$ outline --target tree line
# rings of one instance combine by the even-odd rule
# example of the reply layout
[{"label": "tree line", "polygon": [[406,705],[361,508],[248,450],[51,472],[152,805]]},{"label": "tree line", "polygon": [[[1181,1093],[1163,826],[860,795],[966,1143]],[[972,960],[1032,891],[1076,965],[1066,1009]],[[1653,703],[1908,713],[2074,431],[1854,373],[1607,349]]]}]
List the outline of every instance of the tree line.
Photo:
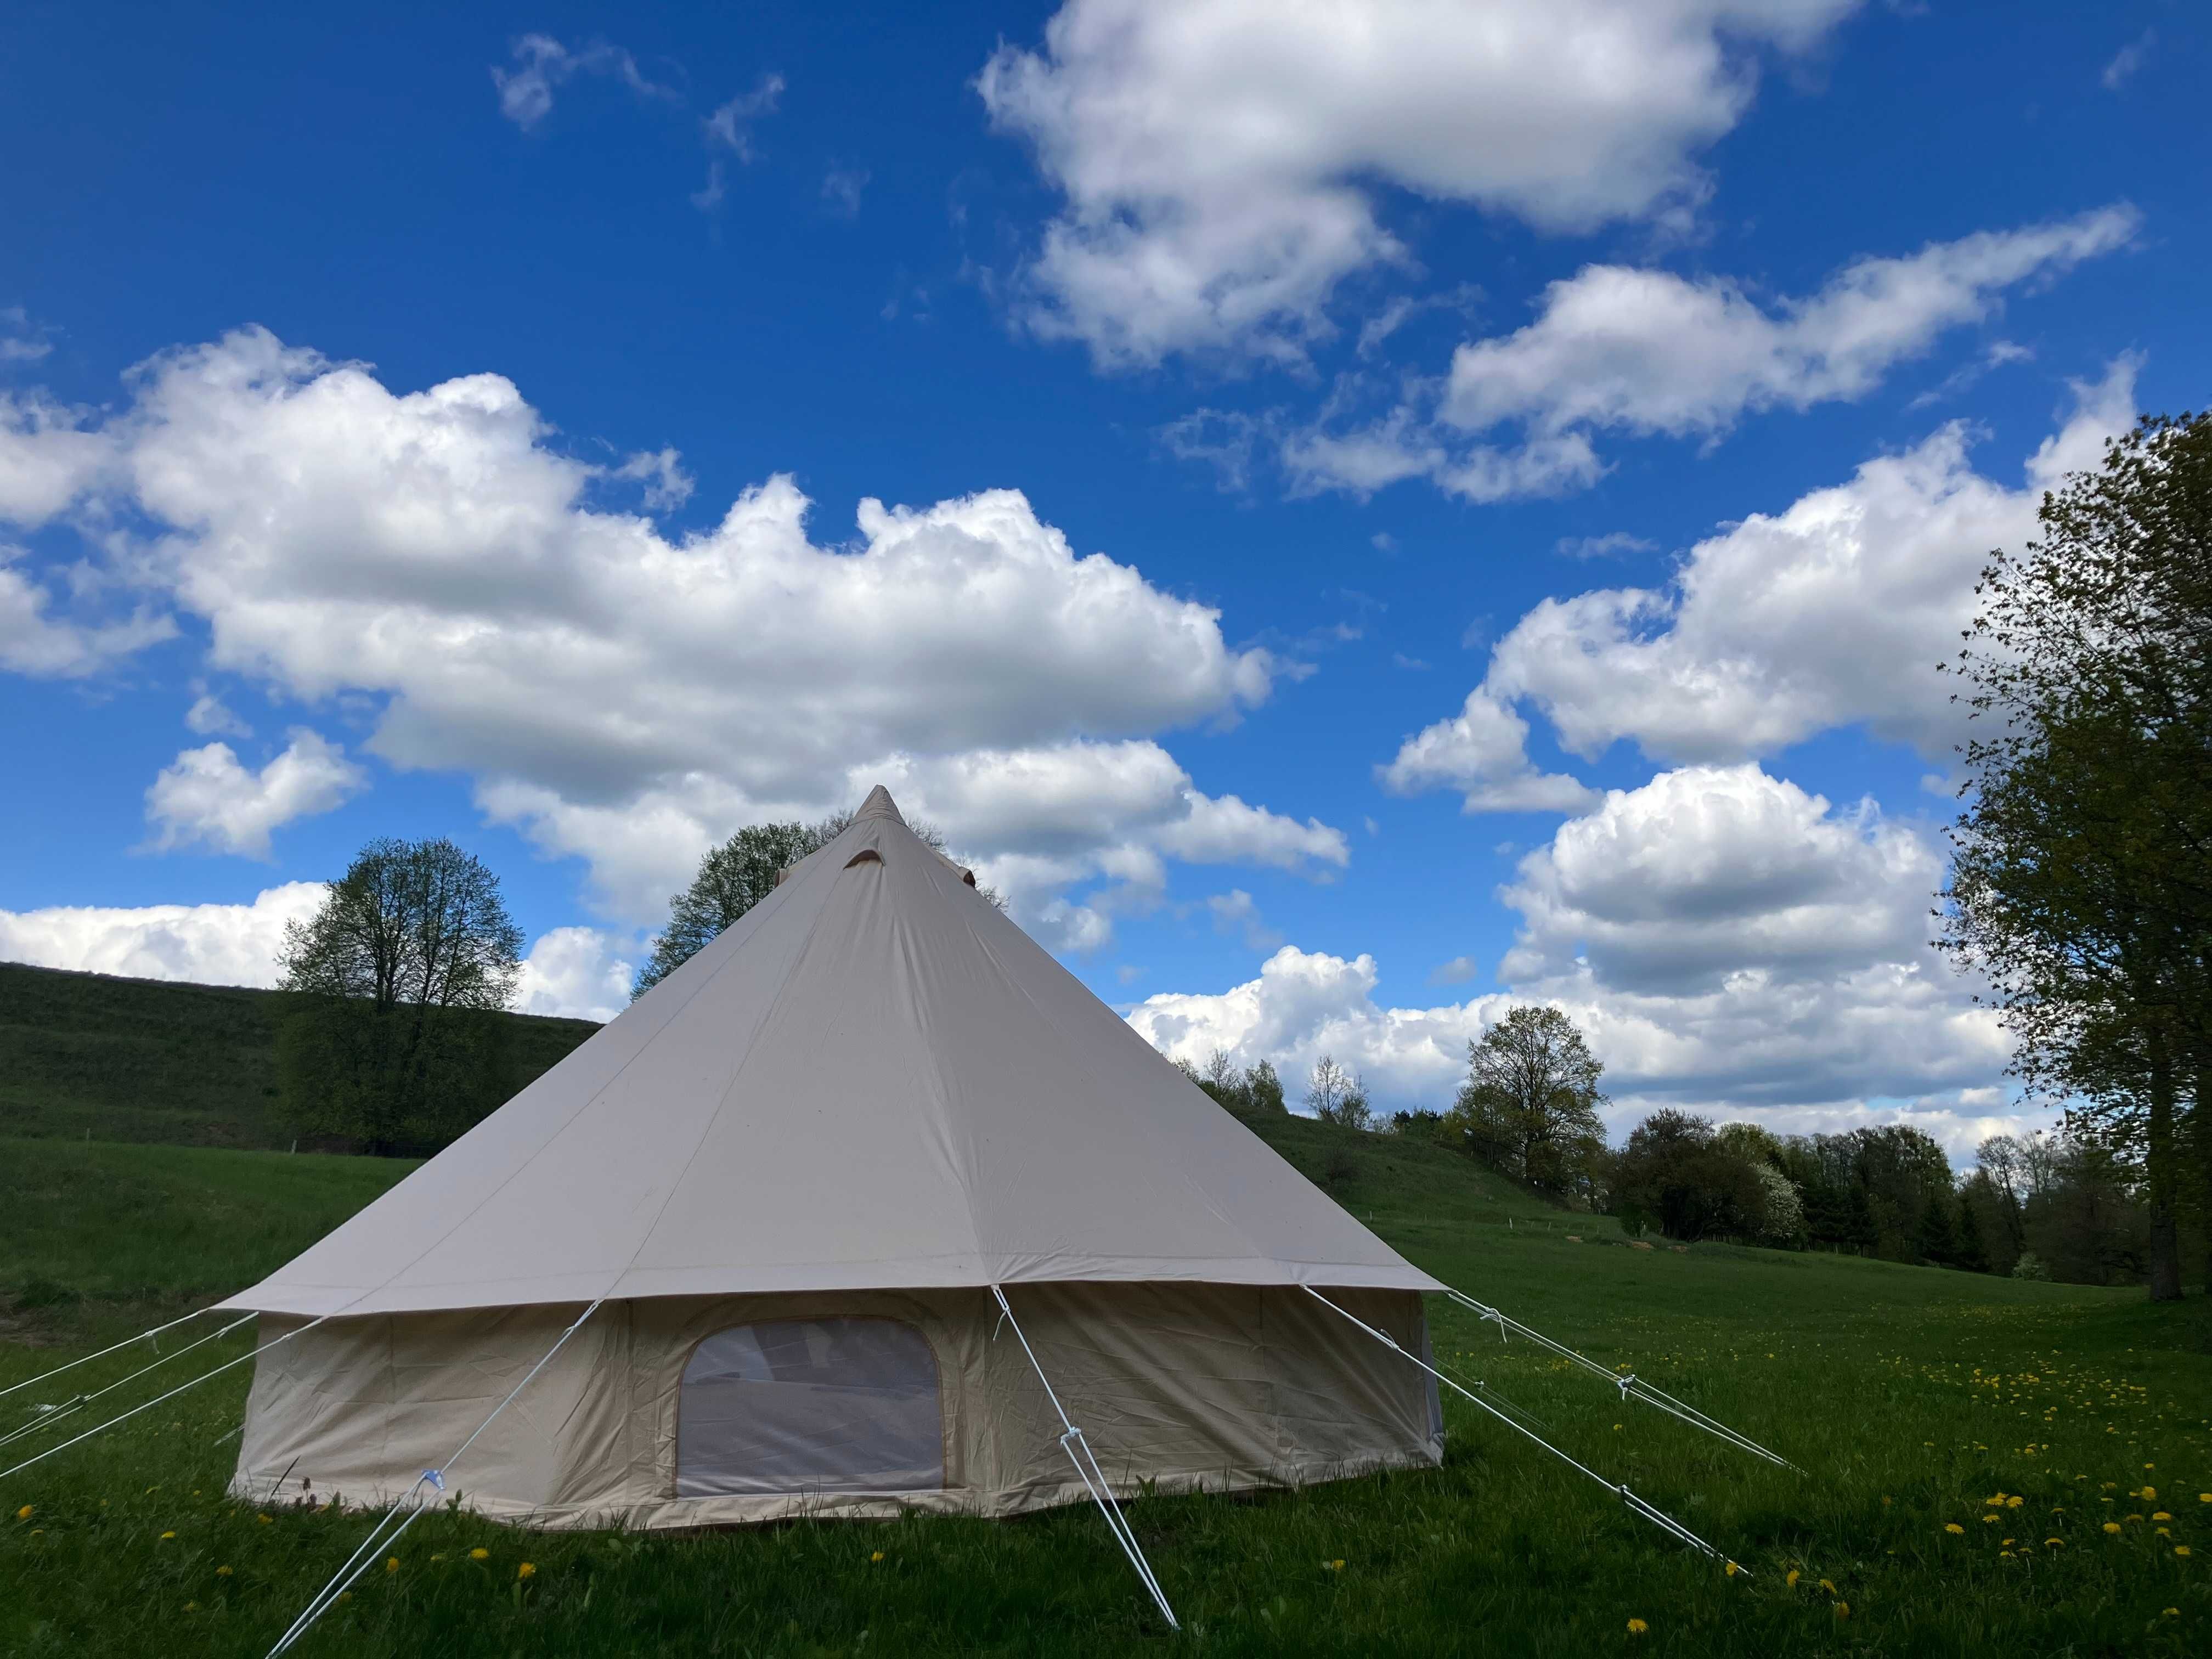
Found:
[{"label": "tree line", "polygon": [[[1683,1242],[1727,1241],[1794,1250],[1822,1250],[1974,1272],[2107,1285],[2145,1282],[2152,1226],[2142,1174],[2103,1138],[2059,1130],[1984,1139],[1972,1171],[1958,1175],[1939,1142],[1908,1123],[1871,1126],[1837,1133],[1783,1136],[1751,1121],[1721,1122],[1676,1108],[1650,1112],[1613,1148],[1600,1119],[1602,1067],[1569,1017],[1553,1007],[1520,1007],[1468,1046],[1468,1073],[1449,1109],[1375,1113],[1363,1080],[1324,1054],[1307,1072],[1302,1094],[1307,1114],[1344,1127],[1411,1137],[1447,1147],[1535,1194],[1572,1209],[1613,1215],[1632,1237],[1650,1233]],[[1291,1110],[1278,1069],[1264,1058],[1245,1070],[1217,1048],[1204,1066],[1176,1062],[1205,1093],[1242,1116],[1279,1115]]]}]

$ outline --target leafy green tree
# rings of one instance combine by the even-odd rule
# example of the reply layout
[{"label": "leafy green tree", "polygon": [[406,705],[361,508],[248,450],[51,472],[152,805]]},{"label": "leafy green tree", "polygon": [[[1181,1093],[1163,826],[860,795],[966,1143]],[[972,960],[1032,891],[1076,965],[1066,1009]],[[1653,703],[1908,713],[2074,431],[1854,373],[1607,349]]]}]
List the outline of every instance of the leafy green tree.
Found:
[{"label": "leafy green tree", "polygon": [[1468,1072],[1449,1118],[1465,1150],[1503,1172],[1546,1191],[1588,1196],[1606,1146],[1598,1109],[1606,1099],[1599,1086],[1603,1068],[1569,1017],[1555,1007],[1524,1006],[1514,1008],[1468,1048]]},{"label": "leafy green tree", "polygon": [[1691,1242],[1711,1237],[1758,1238],[1766,1227],[1765,1192],[1759,1170],[1738,1154],[1719,1145],[1711,1121],[1687,1112],[1669,1109],[1654,1112],[1632,1131],[1616,1163],[1613,1177],[1616,1209],[1632,1231],[1655,1223],[1668,1237]]},{"label": "leafy green tree", "polygon": [[1984,1243],[1978,1210],[1963,1190],[1959,1198],[1955,1231],[1955,1264],[1966,1270],[1979,1273],[1989,1273],[1992,1265]]},{"label": "leafy green tree", "polygon": [[1914,1233],[1914,1249],[1918,1259],[1939,1266],[1954,1266],[1958,1261],[1958,1243],[1953,1222],[1954,1205],[1948,1197],[1930,1196],[1925,1204]]},{"label": "leafy green tree", "polygon": [[1978,733],[1962,748],[1967,776],[1940,941],[1962,965],[1985,975],[2016,1044],[2016,1069],[2032,1091],[2067,1103],[2075,1126],[2113,1138],[2121,1157],[2142,1162],[2148,1215],[2148,1285],[2154,1300],[2181,1295],[2178,1229],[2185,1204],[2212,1215],[2212,1136],[2203,1127],[2212,1073],[2212,416],[2150,417],[2108,446],[2102,464],[2045,496],[2039,538],[2016,554],[1996,552],[1983,577],[1980,609],[1958,663]]},{"label": "leafy green tree", "polygon": [[310,919],[287,926],[280,988],[289,994],[277,1038],[279,1104],[306,1131],[358,1139],[374,1155],[442,1143],[501,1103],[511,1079],[507,1027],[497,1016],[510,1002],[520,969],[521,933],[506,912],[495,874],[448,839],[410,842],[386,838],[362,848]]},{"label": "leafy green tree", "polygon": [[689,887],[671,896],[671,918],[656,938],[633,988],[633,997],[642,995],[774,891],[785,869],[814,852],[849,822],[849,817],[810,824],[791,822],[747,825],[707,854]]},{"label": "leafy green tree", "polygon": [[1260,1114],[1284,1114],[1288,1110],[1281,1082],[1275,1068],[1268,1060],[1262,1058],[1247,1072],[1244,1080],[1245,1092],[1252,1110]]}]

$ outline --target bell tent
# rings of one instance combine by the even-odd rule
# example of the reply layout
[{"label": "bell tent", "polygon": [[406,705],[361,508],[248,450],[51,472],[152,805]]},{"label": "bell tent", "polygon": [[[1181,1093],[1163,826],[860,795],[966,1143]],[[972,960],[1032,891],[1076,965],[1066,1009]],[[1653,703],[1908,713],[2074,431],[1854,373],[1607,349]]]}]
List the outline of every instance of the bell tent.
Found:
[{"label": "bell tent", "polygon": [[400,1500],[469,1437],[452,1493],[483,1514],[532,1526],[666,1528],[920,1510],[1000,1516],[1095,1498],[1113,1523],[1112,1494],[1302,1484],[1441,1460],[1443,1430],[1427,1352],[1422,1292],[1445,1289],[1368,1231],[1189,1081],[915,835],[879,787],[846,830],[789,872],[774,893],[538,1081],[318,1244],[223,1306],[259,1316],[261,1338],[233,1490],[263,1502],[305,1492],[361,1503]]}]

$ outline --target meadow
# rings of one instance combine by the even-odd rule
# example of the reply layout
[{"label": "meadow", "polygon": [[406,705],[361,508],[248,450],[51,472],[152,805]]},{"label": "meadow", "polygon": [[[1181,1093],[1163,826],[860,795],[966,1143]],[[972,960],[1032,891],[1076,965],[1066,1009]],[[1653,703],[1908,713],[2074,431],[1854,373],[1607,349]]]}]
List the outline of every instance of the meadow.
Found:
[{"label": "meadow", "polygon": [[[1676,1545],[1608,1494],[1448,1394],[1449,1456],[1443,1468],[1248,1498],[1141,1498],[1129,1513],[1185,1630],[1168,1632],[1091,1510],[1005,1522],[811,1523],[687,1536],[527,1534],[442,1512],[419,1522],[298,1650],[354,1656],[1217,1654],[2185,1655],[2212,1645],[2212,1340],[2204,1298],[2155,1309],[2138,1292],[2023,1283],[1858,1260],[1726,1247],[1635,1249],[1605,1222],[1560,1214],[1445,1153],[1297,1120],[1267,1127],[1289,1156],[1422,1266],[1610,1366],[1625,1366],[1783,1452],[1803,1474],[1761,1464],[1441,1301],[1431,1304],[1439,1363],[1536,1414],[1557,1443],[1714,1542],[1739,1571]],[[226,1497],[245,1366],[0,1485],[0,1653],[259,1655],[367,1531],[362,1514],[264,1509]],[[410,1167],[388,1161],[44,1139],[0,1145],[0,1387],[228,1291],[285,1258]],[[244,1350],[243,1334],[178,1361],[178,1378]],[[55,1384],[0,1401],[10,1428]],[[146,1360],[131,1354],[84,1368],[103,1381]],[[116,1397],[134,1404],[166,1370]]]},{"label": "meadow", "polygon": [[[0,1134],[270,1149],[288,1148],[298,1134],[278,1111],[275,1049],[282,995],[273,991],[132,979],[0,963]],[[506,1013],[513,1088],[519,1089],[552,1066],[599,1028],[587,1021]]]}]

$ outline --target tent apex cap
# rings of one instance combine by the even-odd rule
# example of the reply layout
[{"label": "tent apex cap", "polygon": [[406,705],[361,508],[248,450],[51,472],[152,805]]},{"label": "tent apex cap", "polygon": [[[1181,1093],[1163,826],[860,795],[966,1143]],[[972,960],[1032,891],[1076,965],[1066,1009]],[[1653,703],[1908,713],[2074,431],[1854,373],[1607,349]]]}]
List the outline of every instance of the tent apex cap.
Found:
[{"label": "tent apex cap", "polygon": [[856,819],[885,817],[903,824],[905,821],[887,789],[879,783],[871,790],[855,815]]}]

